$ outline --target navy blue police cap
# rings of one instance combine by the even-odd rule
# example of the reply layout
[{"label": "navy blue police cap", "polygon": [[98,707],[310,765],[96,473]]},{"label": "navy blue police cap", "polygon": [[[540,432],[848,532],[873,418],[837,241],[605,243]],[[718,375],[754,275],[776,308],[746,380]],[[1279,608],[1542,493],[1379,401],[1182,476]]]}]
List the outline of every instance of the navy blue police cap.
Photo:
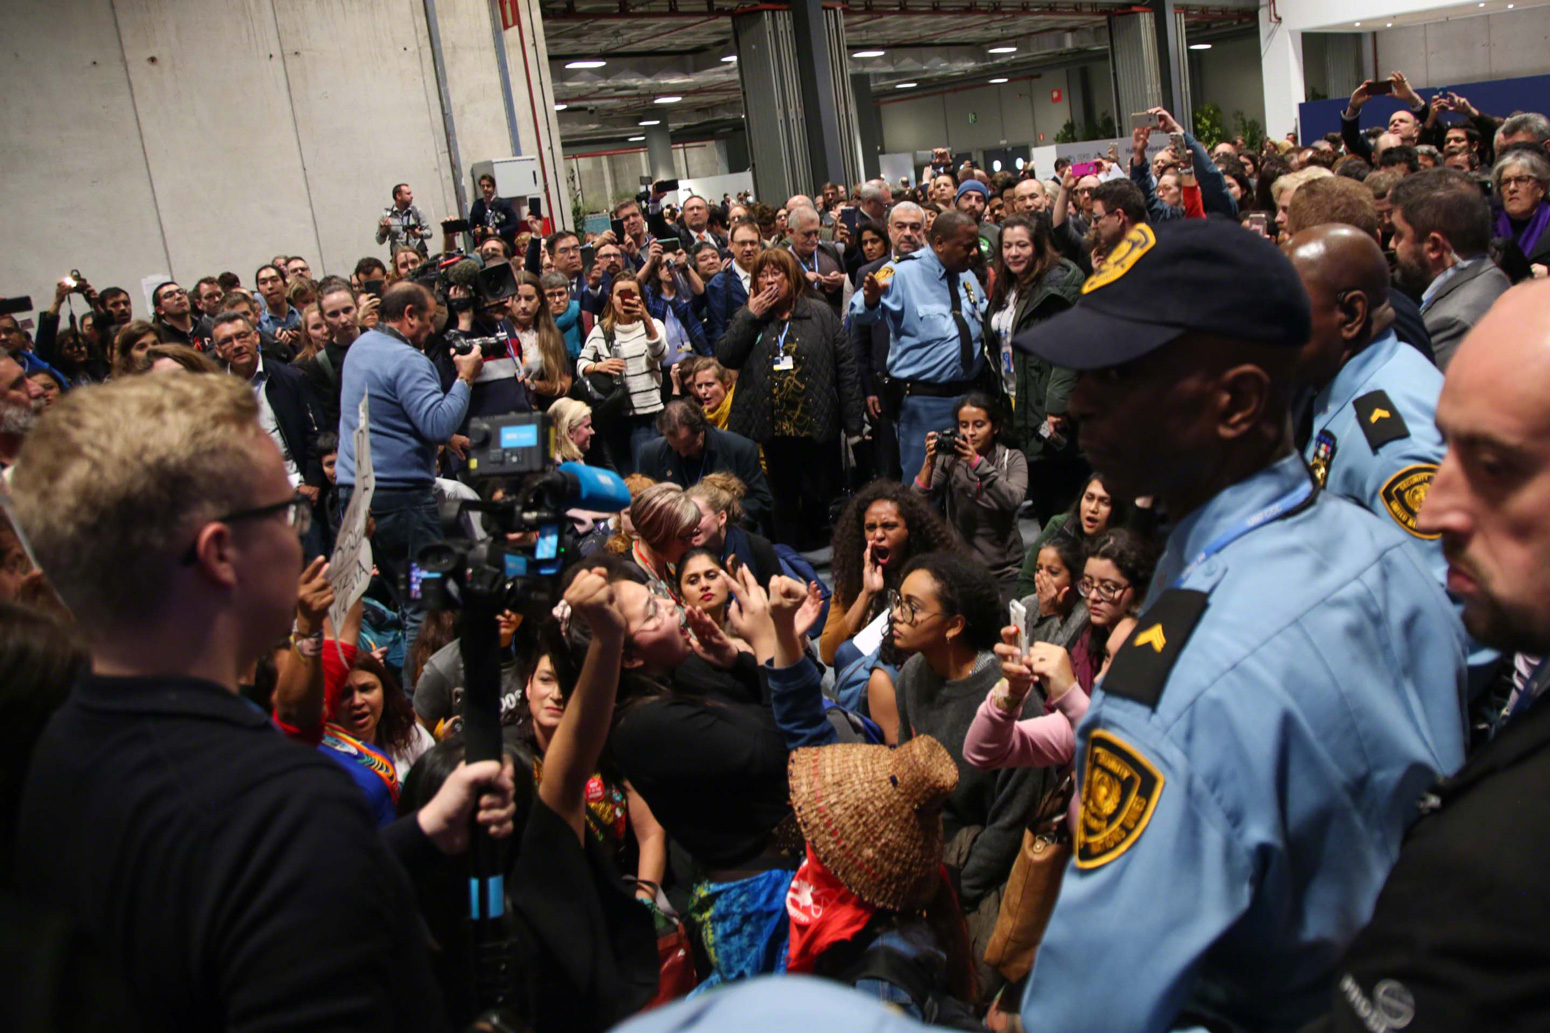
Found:
[{"label": "navy blue police cap", "polygon": [[1246,342],[1301,348],[1311,336],[1310,303],[1297,271],[1274,243],[1230,220],[1212,218],[1178,220],[1155,227],[1137,224],[1085,284],[1075,307],[1016,336],[1014,345],[1057,365],[1080,370],[1113,367],[1139,358],[1189,332],[1204,333]]}]

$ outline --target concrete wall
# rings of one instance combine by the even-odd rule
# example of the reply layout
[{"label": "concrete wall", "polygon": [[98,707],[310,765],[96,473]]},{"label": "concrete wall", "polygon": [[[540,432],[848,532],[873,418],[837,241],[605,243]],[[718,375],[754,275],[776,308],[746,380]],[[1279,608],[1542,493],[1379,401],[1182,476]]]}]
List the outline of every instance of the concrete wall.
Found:
[{"label": "concrete wall", "polygon": [[1550,7],[1539,7],[1377,31],[1378,67],[1384,75],[1395,69],[1403,70],[1414,86],[1442,88],[1458,83],[1543,74],[1550,70]]},{"label": "concrete wall", "polygon": [[[580,197],[584,212],[589,214],[603,211],[619,200],[635,195],[640,189],[639,177],[649,174],[648,156],[644,146],[604,151],[581,151],[565,155],[566,176],[572,191]],[[726,147],[719,141],[705,140],[672,145],[675,176],[682,179],[696,179],[724,175],[731,171],[727,165]]]},{"label": "concrete wall", "polygon": [[[1051,141],[1071,115],[1066,70],[1059,69],[1013,79],[1005,84],[962,87],[910,97],[877,97],[884,153],[926,150],[945,145],[955,152]],[[1060,90],[1061,99],[1057,102],[1051,99],[1053,90]]]},{"label": "concrete wall", "polygon": [[[0,31],[9,59],[0,69],[0,131],[9,142],[1,183],[11,241],[0,257],[0,294],[30,293],[41,308],[52,295],[52,281],[75,266],[100,289],[116,283],[129,289],[142,316],[139,280],[165,272],[184,283],[229,269],[250,284],[254,269],[277,252],[304,254],[315,272],[348,272],[361,255],[386,253],[374,240],[376,219],[397,181],[410,182],[418,205],[434,220],[456,213],[454,177],[423,0],[228,0],[217,9],[200,0],[9,0],[0,6]],[[488,0],[441,0],[438,13],[462,168],[479,160],[513,153],[498,76]],[[514,77],[515,94],[527,101],[527,82]]]},{"label": "concrete wall", "polygon": [[1264,124],[1264,100],[1260,57],[1257,38],[1252,35],[1238,39],[1216,42],[1209,51],[1191,51],[1191,99],[1196,108],[1205,103],[1215,103],[1226,116],[1228,127],[1234,129],[1233,114],[1237,111]]}]

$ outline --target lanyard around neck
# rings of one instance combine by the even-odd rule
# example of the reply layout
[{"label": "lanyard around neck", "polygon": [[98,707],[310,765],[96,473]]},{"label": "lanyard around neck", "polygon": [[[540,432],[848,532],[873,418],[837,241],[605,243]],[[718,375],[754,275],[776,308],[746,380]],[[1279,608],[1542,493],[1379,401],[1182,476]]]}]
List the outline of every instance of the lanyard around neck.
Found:
[{"label": "lanyard around neck", "polygon": [[1204,562],[1222,551],[1241,537],[1296,510],[1308,502],[1318,489],[1310,476],[1290,492],[1241,521],[1232,525],[1204,547],[1201,551],[1174,580],[1173,587],[1178,587]]}]

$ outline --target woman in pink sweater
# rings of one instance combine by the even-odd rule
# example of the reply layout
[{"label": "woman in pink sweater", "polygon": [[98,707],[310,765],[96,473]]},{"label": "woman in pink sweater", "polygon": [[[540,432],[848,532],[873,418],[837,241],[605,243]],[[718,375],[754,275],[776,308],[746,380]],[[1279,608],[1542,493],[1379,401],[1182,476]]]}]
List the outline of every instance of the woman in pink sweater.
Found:
[{"label": "woman in pink sweater", "polygon": [[[994,648],[1002,663],[1003,676],[980,706],[965,738],[964,755],[970,764],[982,769],[1061,766],[1071,763],[1074,756],[1076,727],[1088,709],[1089,697],[1077,681],[1067,649],[1047,643],[1034,643],[1026,654],[1019,654],[1015,627],[1003,629],[1003,644]],[[1128,617],[1119,621],[1109,635],[1103,667],[1097,676],[1101,679],[1114,655],[1135,625],[1135,619]],[[1037,679],[1046,698],[1044,715],[1018,720],[1027,695]],[[1070,814],[1073,828],[1080,801],[1073,798]]]}]

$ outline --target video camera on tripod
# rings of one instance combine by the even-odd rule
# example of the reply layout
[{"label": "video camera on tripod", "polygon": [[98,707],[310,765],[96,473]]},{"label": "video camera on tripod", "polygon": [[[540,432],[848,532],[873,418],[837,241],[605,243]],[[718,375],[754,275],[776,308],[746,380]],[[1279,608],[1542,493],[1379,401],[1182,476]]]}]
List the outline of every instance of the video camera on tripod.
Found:
[{"label": "video camera on tripod", "polygon": [[[469,423],[469,470],[476,483],[511,478],[517,487],[498,500],[462,501],[458,515],[480,513],[488,540],[450,539],[421,547],[410,568],[410,598],[421,607],[461,609],[464,614],[460,644],[465,680],[461,715],[467,761],[497,759],[503,754],[500,721],[501,657],[497,616],[510,609],[532,620],[542,619],[561,597],[560,574],[572,559],[577,536],[566,510],[616,512],[630,506],[629,490],[616,473],[570,461],[550,470],[553,429],[545,413],[473,418]],[[470,913],[478,993],[483,1007],[498,1007],[506,1003],[518,988],[515,942],[505,922],[503,874],[497,844],[474,822],[471,856]]]}]

